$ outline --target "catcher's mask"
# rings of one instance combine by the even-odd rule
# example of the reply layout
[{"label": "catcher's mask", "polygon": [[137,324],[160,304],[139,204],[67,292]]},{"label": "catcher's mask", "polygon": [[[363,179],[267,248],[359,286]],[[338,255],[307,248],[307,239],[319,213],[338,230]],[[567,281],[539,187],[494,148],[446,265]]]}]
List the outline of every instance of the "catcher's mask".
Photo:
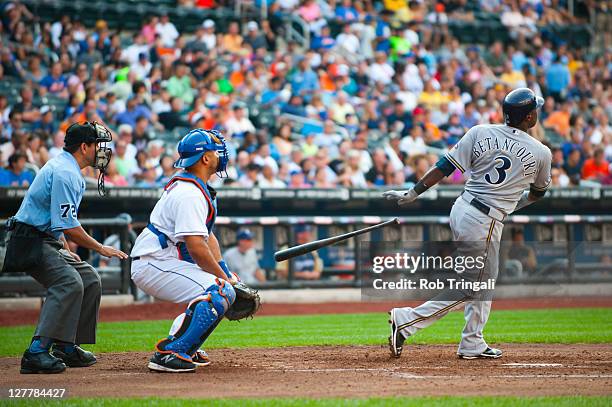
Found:
[{"label": "catcher's mask", "polygon": [[106,193],[104,182],[104,174],[110,162],[112,154],[112,150],[105,144],[112,141],[112,135],[108,129],[103,125],[94,121],[92,122],[74,123],[67,129],[65,139],[65,146],[68,147],[84,143],[88,144],[95,143],[97,147],[93,164],[93,168],[100,170],[98,181],[98,192],[103,197]]},{"label": "catcher's mask", "polygon": [[219,159],[216,171],[217,175],[221,178],[227,177],[227,165],[229,161],[229,155],[226,143],[222,134],[218,131],[214,130],[195,129],[186,134],[179,143],[177,149],[180,157],[174,164],[175,168],[181,168],[186,169],[196,164],[207,151],[214,151]]}]

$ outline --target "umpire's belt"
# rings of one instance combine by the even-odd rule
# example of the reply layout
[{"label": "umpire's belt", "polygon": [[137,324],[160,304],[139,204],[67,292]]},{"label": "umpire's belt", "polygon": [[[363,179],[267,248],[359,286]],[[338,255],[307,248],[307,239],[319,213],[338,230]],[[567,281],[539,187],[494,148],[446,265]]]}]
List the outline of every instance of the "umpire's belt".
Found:
[{"label": "umpire's belt", "polygon": [[149,223],[147,226],[147,230],[148,229],[158,237],[159,242],[162,249],[166,249],[168,247],[168,243],[169,239],[165,234],[157,229],[153,224]]},{"label": "umpire's belt", "polygon": [[485,204],[477,198],[470,193],[465,190],[462,194],[462,198],[467,201],[470,205],[474,207],[484,214],[500,222],[504,221],[506,217],[505,213],[495,208],[489,206]]}]

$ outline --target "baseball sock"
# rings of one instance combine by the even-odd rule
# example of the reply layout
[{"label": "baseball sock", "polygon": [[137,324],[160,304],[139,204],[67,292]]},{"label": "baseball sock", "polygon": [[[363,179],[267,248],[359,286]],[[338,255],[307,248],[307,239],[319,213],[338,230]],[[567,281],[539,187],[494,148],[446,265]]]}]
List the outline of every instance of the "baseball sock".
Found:
[{"label": "baseball sock", "polygon": [[32,341],[28,350],[32,353],[36,353],[49,352],[50,349],[53,343],[53,339],[46,337],[34,337]]},{"label": "baseball sock", "polygon": [[76,345],[73,343],[59,341],[55,343],[55,348],[57,348],[63,352],[67,354],[73,353],[76,349]]}]

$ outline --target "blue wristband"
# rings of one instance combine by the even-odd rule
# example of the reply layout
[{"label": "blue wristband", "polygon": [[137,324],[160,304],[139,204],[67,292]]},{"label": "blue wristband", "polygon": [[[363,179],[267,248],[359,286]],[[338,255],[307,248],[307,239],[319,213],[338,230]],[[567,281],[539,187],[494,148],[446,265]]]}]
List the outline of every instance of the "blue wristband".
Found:
[{"label": "blue wristband", "polygon": [[233,276],[224,260],[220,260],[218,263],[221,268],[222,268],[228,278],[233,278]]}]

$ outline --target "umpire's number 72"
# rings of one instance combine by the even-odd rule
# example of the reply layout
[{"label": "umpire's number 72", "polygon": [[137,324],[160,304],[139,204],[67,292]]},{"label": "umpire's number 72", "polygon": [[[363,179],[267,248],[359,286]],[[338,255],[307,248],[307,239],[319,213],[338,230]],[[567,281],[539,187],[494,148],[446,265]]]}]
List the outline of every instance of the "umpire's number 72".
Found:
[{"label": "umpire's number 72", "polygon": [[66,218],[70,215],[72,218],[76,218],[76,208],[74,204],[70,204],[66,203],[60,205],[61,212],[61,216],[62,218]]}]

